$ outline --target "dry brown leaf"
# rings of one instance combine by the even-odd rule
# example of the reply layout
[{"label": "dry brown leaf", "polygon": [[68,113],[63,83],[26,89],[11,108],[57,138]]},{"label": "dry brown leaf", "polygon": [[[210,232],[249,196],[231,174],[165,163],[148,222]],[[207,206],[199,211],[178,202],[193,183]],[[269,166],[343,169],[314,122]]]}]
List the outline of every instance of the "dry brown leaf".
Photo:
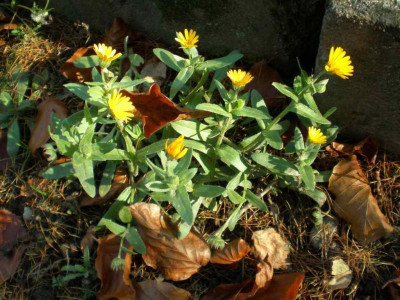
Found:
[{"label": "dry brown leaf", "polygon": [[124,50],[124,42],[127,35],[129,38],[128,42],[131,42],[135,40],[141,36],[141,34],[132,34],[130,29],[128,25],[120,18],[114,18],[113,23],[110,29],[106,34],[103,42],[107,45],[112,47],[112,48],[117,50],[117,52],[123,52]]},{"label": "dry brown leaf", "polygon": [[19,239],[24,238],[26,234],[26,230],[22,226],[22,224],[17,216],[7,210],[3,209],[0,212],[0,284],[7,280],[15,274],[19,265],[21,258],[26,247],[22,245],[16,248],[15,247]]},{"label": "dry brown leaf", "polygon": [[273,277],[274,269],[269,259],[268,258],[263,261],[257,264],[257,269],[258,271],[255,277],[255,283],[259,289],[269,286],[270,282]]},{"label": "dry brown leaf", "polygon": [[111,187],[108,193],[104,196],[103,197],[97,196],[93,198],[86,194],[84,195],[80,205],[82,207],[94,205],[100,205],[106,202],[117,198],[120,193],[129,185],[129,179],[127,174],[126,171],[120,168],[117,168],[113,180]]},{"label": "dry brown leaf", "polygon": [[279,233],[277,233],[275,229],[271,228],[267,228],[267,229],[254,232],[252,238],[254,244],[254,248],[253,252],[255,256],[260,258],[263,261],[268,256],[272,264],[274,269],[287,268],[288,264],[287,259],[290,251],[289,248],[288,243],[284,241]]},{"label": "dry brown leaf", "polygon": [[80,245],[82,253],[83,253],[85,248],[88,247],[89,249],[90,252],[93,248],[94,240],[95,242],[97,240],[96,235],[96,231],[93,229],[95,228],[92,224],[87,230],[85,235],[82,239]]},{"label": "dry brown leaf", "polygon": [[168,123],[184,119],[199,118],[204,118],[212,115],[208,112],[200,110],[193,110],[177,106],[174,102],[163,94],[161,92],[159,85],[153,84],[147,93],[133,93],[123,90],[121,93],[125,96],[129,97],[136,109],[137,117],[140,117],[143,124],[144,136],[148,139],[153,133],[167,125]]},{"label": "dry brown leaf", "polygon": [[286,103],[286,97],[279,93],[277,89],[272,86],[273,82],[283,83],[283,82],[279,74],[275,69],[271,68],[265,60],[263,60],[256,63],[251,67],[250,72],[255,78],[246,86],[247,91],[248,90],[256,89],[262,96],[268,108],[280,107]]},{"label": "dry brown leaf", "polygon": [[360,167],[356,156],[354,155],[349,158],[341,161],[334,167],[333,172],[329,180],[329,189],[336,197],[333,203],[334,211],[351,225],[351,229],[353,234],[358,241],[363,244],[377,240],[394,231],[394,228],[389,224],[387,219],[382,213],[378,206],[376,198],[372,194],[368,180]]},{"label": "dry brown leaf", "polygon": [[387,281],[382,287],[382,289],[388,289],[392,300],[399,300],[400,298],[400,268],[398,269],[397,269],[393,275],[393,278]]},{"label": "dry brown leaf", "polygon": [[229,243],[222,249],[213,251],[210,260],[211,263],[216,264],[231,264],[240,260],[247,255],[247,254],[251,249],[247,242],[239,238],[234,240]]},{"label": "dry brown leaf", "polygon": [[160,271],[165,279],[177,281],[187,279],[198,271],[201,266],[205,266],[210,261],[210,249],[207,243],[200,234],[193,229],[184,239],[178,240],[176,236],[176,228],[170,224],[170,220],[162,215],[159,206],[154,204],[142,203],[138,203],[130,206],[131,213],[138,225],[138,230],[146,246],[146,254],[142,256],[146,264],[151,267]]},{"label": "dry brown leaf", "polygon": [[60,68],[59,72],[71,82],[77,82],[81,83],[86,82],[92,82],[92,68],[79,68],[75,67],[74,62],[76,59],[87,56],[95,55],[94,49],[91,47],[87,48],[80,48],[74,53],[72,57],[67,60],[64,65]]},{"label": "dry brown leaf", "polygon": [[366,157],[368,162],[374,164],[376,160],[378,150],[378,146],[377,139],[373,136],[369,136],[361,141],[355,144],[344,144],[336,142],[332,142],[331,146],[329,146],[325,149],[335,155],[336,154],[341,154],[348,155],[359,154]]},{"label": "dry brown leaf", "polygon": [[[107,236],[99,239],[95,264],[95,268],[97,272],[97,276],[101,281],[101,287],[97,295],[100,300],[107,300],[114,297],[120,300],[131,300],[135,299],[135,291],[129,276],[132,260],[132,255],[128,253],[122,252],[122,257],[125,261],[125,266],[123,270],[115,271],[111,269],[111,262],[118,254],[121,238],[113,234]],[[132,251],[134,248],[126,244],[125,247]]]},{"label": "dry brown leaf", "polygon": [[29,143],[29,147],[33,155],[37,150],[39,148],[46,144],[50,136],[47,128],[51,125],[51,114],[54,113],[58,115],[61,119],[65,119],[68,115],[68,109],[65,104],[61,101],[54,97],[49,97],[39,105],[37,115],[35,120],[35,124],[31,132],[31,135]]},{"label": "dry brown leaf", "polygon": [[19,26],[16,24],[9,23],[7,24],[0,24],[0,33],[3,30],[12,30],[17,28]]},{"label": "dry brown leaf", "polygon": [[135,300],[185,300],[189,298],[191,294],[185,290],[176,287],[172,284],[167,282],[163,282],[155,280],[146,280],[146,281],[135,283],[134,286],[136,292],[136,296]]},{"label": "dry brown leaf", "polygon": [[8,153],[7,150],[7,130],[4,129],[0,129],[0,172],[2,172],[9,168],[10,167],[12,163],[11,158]]}]

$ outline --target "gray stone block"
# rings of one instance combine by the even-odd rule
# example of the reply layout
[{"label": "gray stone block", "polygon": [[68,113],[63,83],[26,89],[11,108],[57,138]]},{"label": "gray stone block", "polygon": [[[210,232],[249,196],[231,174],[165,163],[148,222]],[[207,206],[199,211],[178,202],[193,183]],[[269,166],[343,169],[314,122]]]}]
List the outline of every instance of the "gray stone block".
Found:
[{"label": "gray stone block", "polygon": [[375,135],[383,148],[390,152],[400,154],[400,13],[400,1],[367,0],[361,1],[339,0],[331,0],[324,16],[316,65],[317,72],[323,68],[328,59],[331,46],[342,46],[351,57],[354,67],[354,76],[344,80],[336,76],[332,76],[328,85],[327,92],[317,99],[322,112],[333,106],[339,108],[330,119],[341,127],[341,136],[347,139],[358,140],[369,134]]},{"label": "gray stone block", "polygon": [[313,67],[317,51],[319,35],[323,15],[325,0],[293,0],[289,1],[273,0],[254,0],[250,1],[234,0],[109,0],[55,0],[49,5],[55,9],[52,13],[61,15],[71,20],[80,20],[88,24],[94,29],[104,31],[108,29],[114,17],[120,17],[136,31],[144,33],[146,37],[171,45],[175,45],[175,32],[188,28],[192,28],[197,31],[200,36],[199,49],[209,56],[216,56],[225,55],[232,50],[240,50],[244,55],[247,62],[255,62],[261,59],[272,59],[272,64],[285,76],[289,78],[297,73],[296,56],[306,66]]}]

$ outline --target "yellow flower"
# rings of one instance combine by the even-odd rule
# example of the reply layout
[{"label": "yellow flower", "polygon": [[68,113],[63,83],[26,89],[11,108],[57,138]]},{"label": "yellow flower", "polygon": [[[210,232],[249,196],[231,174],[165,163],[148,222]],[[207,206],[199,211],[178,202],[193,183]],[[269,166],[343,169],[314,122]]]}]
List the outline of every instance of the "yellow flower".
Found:
[{"label": "yellow flower", "polygon": [[337,47],[336,50],[333,46],[330,51],[329,60],[327,64],[325,66],[325,70],[330,73],[335,74],[343,79],[348,79],[348,76],[353,76],[354,67],[351,64],[350,56],[346,56],[345,57],[346,53],[341,47]]},{"label": "yellow flower", "polygon": [[316,144],[325,144],[327,140],[327,137],[323,135],[323,132],[319,129],[316,128],[312,126],[308,128],[308,138],[311,143]]},{"label": "yellow flower", "polygon": [[116,55],[116,51],[115,49],[113,50],[111,46],[107,46],[103,43],[104,44],[95,44],[94,46],[94,50],[97,55],[100,59],[102,61],[108,63],[106,62],[110,62],[118,58],[123,55],[121,53],[117,53]]},{"label": "yellow flower", "polygon": [[240,69],[236,70],[230,70],[227,72],[227,76],[229,77],[232,82],[232,84],[238,87],[243,87],[253,80],[254,77],[248,72],[247,72]]},{"label": "yellow flower", "polygon": [[168,154],[168,155],[177,160],[183,157],[184,157],[188,150],[188,149],[183,146],[184,137],[182,134],[179,138],[175,139],[176,140],[169,144],[168,143],[169,139],[168,138],[165,144],[165,149]]},{"label": "yellow flower", "polygon": [[181,46],[180,48],[189,49],[195,47],[197,47],[196,43],[198,43],[199,38],[200,37],[196,35],[196,31],[192,30],[193,29],[187,30],[189,29],[184,29],[184,33],[180,32],[178,32],[177,31],[176,36],[175,40],[182,45]]},{"label": "yellow flower", "polygon": [[128,121],[133,117],[136,110],[129,97],[124,96],[115,89],[114,91],[113,89],[112,97],[108,99],[108,105],[112,115],[117,119],[122,121],[123,122]]}]

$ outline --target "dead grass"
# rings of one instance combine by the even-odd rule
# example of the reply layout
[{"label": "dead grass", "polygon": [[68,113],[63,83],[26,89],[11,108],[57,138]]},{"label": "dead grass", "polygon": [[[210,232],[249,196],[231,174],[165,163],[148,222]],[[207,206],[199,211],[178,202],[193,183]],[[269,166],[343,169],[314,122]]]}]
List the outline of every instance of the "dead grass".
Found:
[{"label": "dead grass", "polygon": [[[33,209],[33,219],[24,221],[29,233],[28,246],[18,271],[13,278],[0,286],[0,299],[81,299],[84,292],[91,292],[93,300],[99,287],[99,280],[91,277],[89,281],[73,280],[64,286],[53,287],[52,282],[53,278],[63,273],[60,270],[63,265],[82,263],[82,254],[79,248],[80,241],[90,225],[95,225],[107,209],[108,205],[80,209],[78,203],[81,189],[77,183],[61,181],[51,181],[39,189],[44,193],[34,191],[29,197],[20,196],[20,189],[31,177],[37,177],[39,171],[46,165],[46,160],[39,158],[33,159],[26,149],[19,154],[17,168],[0,176],[0,206],[8,209],[20,216],[24,213],[24,206]],[[384,281],[389,278],[399,264],[400,246],[398,240],[393,239],[362,246],[352,239],[348,225],[341,221],[338,233],[329,243],[328,247],[322,250],[312,248],[310,238],[313,222],[311,215],[315,205],[312,200],[291,191],[283,189],[275,195],[268,195],[264,197],[270,209],[270,213],[266,214],[254,209],[248,210],[234,232],[224,234],[227,239],[241,237],[250,242],[252,232],[270,226],[276,228],[289,242],[291,250],[291,265],[289,270],[307,273],[300,294],[300,299],[354,299],[355,297],[372,296],[371,299],[384,299],[380,289]],[[0,52],[4,54],[0,62],[4,70],[12,71],[17,65],[36,73],[48,67],[54,76],[54,92],[61,91],[63,79],[58,76],[57,70],[73,51],[93,39],[84,25],[67,23],[56,18],[52,27],[48,27],[38,35],[33,35],[20,42],[15,42],[11,36],[3,37],[6,43],[0,45]],[[363,166],[383,212],[393,225],[400,226],[400,163],[390,159],[385,155],[380,155],[375,166]],[[254,276],[255,263],[251,258],[244,261],[234,270],[228,270],[212,265],[206,266],[188,280],[174,284],[191,292],[195,300],[208,289],[222,283],[241,282]],[[329,247],[334,242],[339,246],[340,252],[335,255],[341,257],[352,269],[354,278],[351,287],[345,290],[329,291],[325,283],[330,277],[331,260],[333,256]],[[210,233],[227,219],[232,207],[225,201],[218,211],[212,212],[204,210],[200,212],[196,227],[203,233]],[[143,264],[140,256],[135,256],[131,276],[136,281],[158,278],[157,272]],[[338,160],[324,153],[317,162],[320,170],[330,170]],[[146,57],[150,56],[153,42],[142,41],[134,46],[141,49],[139,53]],[[265,177],[256,182],[260,191],[270,178]],[[323,207],[323,211],[332,216],[330,201]],[[76,99],[71,98],[66,100],[70,107],[77,107]]]}]

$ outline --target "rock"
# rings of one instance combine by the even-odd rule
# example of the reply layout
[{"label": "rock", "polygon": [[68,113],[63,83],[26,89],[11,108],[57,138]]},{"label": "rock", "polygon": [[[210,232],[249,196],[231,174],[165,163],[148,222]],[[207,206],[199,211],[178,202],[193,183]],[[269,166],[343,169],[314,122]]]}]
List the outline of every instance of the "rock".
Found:
[{"label": "rock", "polygon": [[328,249],[330,248],[334,250],[338,245],[332,241],[334,236],[337,235],[338,219],[332,216],[324,216],[323,220],[321,225],[315,225],[312,230],[310,234],[310,238],[312,246],[317,249]]},{"label": "rock", "polygon": [[[280,73],[288,77],[298,73],[296,57],[300,59],[303,66],[313,67],[317,49],[319,33],[323,15],[325,0],[294,0],[290,1],[266,0],[243,1],[237,0],[210,0],[196,1],[178,0],[172,1],[166,0],[58,0],[51,2],[51,7],[56,8],[50,13],[61,15],[73,21],[79,20],[89,24],[91,28],[105,32],[110,26],[114,17],[120,17],[135,31],[142,32],[148,38],[164,42],[168,45],[177,45],[174,40],[176,32],[188,28],[192,28],[200,34],[199,48],[203,54],[210,56],[223,56],[236,49],[244,53],[246,61],[255,62],[263,58],[272,59],[271,65],[277,69]],[[46,1],[42,0],[41,5]]]},{"label": "rock", "polygon": [[351,57],[354,67],[354,76],[344,80],[336,76],[332,76],[327,87],[327,92],[317,99],[322,113],[334,105],[339,109],[329,118],[341,128],[341,137],[348,140],[358,140],[364,138],[369,134],[375,135],[378,139],[380,146],[392,152],[400,153],[400,120],[399,116],[400,110],[400,3],[395,1],[375,0],[354,1],[350,0],[330,0],[324,17],[316,65],[317,73],[323,69],[328,57],[331,46],[342,46]]}]

